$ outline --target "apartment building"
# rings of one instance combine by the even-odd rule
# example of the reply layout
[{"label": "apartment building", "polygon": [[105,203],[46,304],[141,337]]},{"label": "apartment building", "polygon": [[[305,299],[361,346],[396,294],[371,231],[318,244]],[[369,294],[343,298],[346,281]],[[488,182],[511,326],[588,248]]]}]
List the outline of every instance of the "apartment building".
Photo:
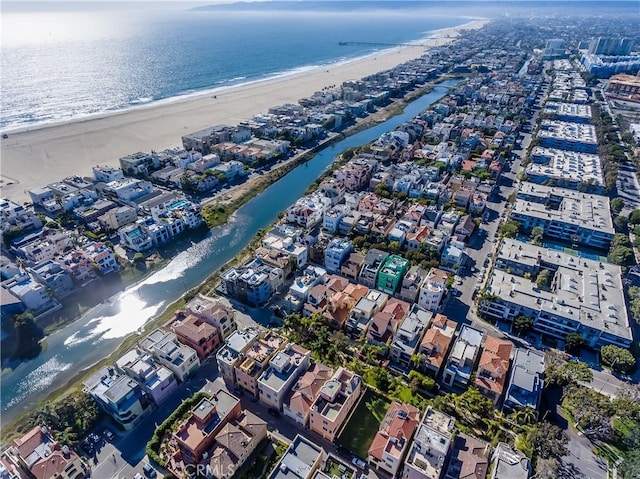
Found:
[{"label": "apartment building", "polygon": [[402,479],[439,479],[447,463],[455,420],[451,417],[428,406],[416,432],[408,454],[405,460],[402,475]]},{"label": "apartment building", "polygon": [[151,356],[147,353],[135,348],[128,351],[115,362],[117,370],[138,382],[144,391],[152,400],[157,405],[162,404],[177,388],[176,378],[169,369],[155,362]]},{"label": "apartment building", "polygon": [[144,350],[148,352],[161,364],[171,370],[178,380],[182,382],[200,367],[200,361],[196,352],[188,346],[179,342],[176,335],[171,332],[165,332],[159,329],[155,329],[146,337],[139,342],[139,346]]},{"label": "apartment building", "polygon": [[434,312],[438,309],[447,289],[448,282],[451,275],[447,272],[441,269],[435,268],[431,268],[420,286],[417,304],[423,309]]},{"label": "apartment building", "polygon": [[455,388],[466,388],[470,380],[472,372],[474,371],[480,350],[484,337],[484,333],[467,325],[463,325],[448,357],[443,374],[443,382],[450,387]]},{"label": "apartment building", "polygon": [[369,288],[374,288],[375,286],[378,274],[382,268],[389,254],[380,250],[373,248],[367,252],[364,260],[364,264],[363,264],[358,277],[358,282],[363,285]]},{"label": "apartment building", "polygon": [[269,474],[268,479],[311,479],[320,468],[326,457],[326,453],[323,449],[304,437],[297,435],[289,446],[287,450],[280,460]]},{"label": "apartment building", "polygon": [[285,348],[287,342],[286,338],[273,332],[267,332],[263,337],[253,342],[250,346],[239,353],[239,358],[234,365],[235,379],[235,384],[242,389],[255,397],[258,397],[258,380],[262,373],[268,366],[271,358],[279,351]]},{"label": "apartment building", "polygon": [[409,314],[400,325],[397,331],[390,348],[390,359],[392,363],[401,368],[408,368],[411,363],[412,357],[416,352],[427,328],[430,324],[434,313],[425,310],[414,304]]},{"label": "apartment building", "polygon": [[541,146],[545,147],[596,154],[597,150],[597,138],[594,126],[588,124],[551,120],[543,120],[540,125],[537,138]]},{"label": "apartment building", "polygon": [[409,262],[408,260],[397,255],[391,255],[385,259],[384,263],[381,269],[379,270],[376,281],[376,289],[393,296],[399,289],[403,278],[409,267]]},{"label": "apartment building", "polygon": [[315,362],[309,368],[298,380],[292,389],[287,395],[283,405],[283,414],[290,419],[305,427],[307,427],[312,406],[319,396],[324,385],[333,377],[334,373],[333,369],[321,363]]},{"label": "apartment building", "polygon": [[223,341],[237,330],[237,324],[235,320],[235,313],[234,309],[224,303],[221,299],[215,298],[211,298],[200,295],[198,295],[186,304],[185,311],[195,315],[203,319],[218,329]]},{"label": "apartment building", "polygon": [[269,365],[259,378],[258,383],[259,400],[268,407],[281,411],[285,397],[291,388],[302,374],[308,369],[310,358],[310,351],[296,344],[289,344],[284,351],[280,351],[273,356],[269,362]]},{"label": "apartment building", "polygon": [[[493,318],[511,321],[520,314],[534,319],[534,330],[556,339],[563,340],[567,334],[574,332],[582,335],[589,347],[597,348],[607,344],[614,344],[624,348],[629,347],[632,341],[632,333],[623,295],[622,274],[619,266],[513,240],[504,240],[487,286],[488,297],[481,302],[479,311]],[[551,279],[548,288],[542,289],[536,284],[535,279],[541,270],[549,270]]]},{"label": "apartment building", "polygon": [[259,337],[259,330],[252,328],[247,328],[241,331],[236,331],[229,336],[224,344],[216,354],[216,360],[219,372],[225,381],[235,384],[236,380],[235,371],[235,364],[239,361],[240,355],[244,353]]},{"label": "apartment building", "polygon": [[444,315],[440,314],[436,314],[429,329],[427,329],[418,349],[418,354],[422,355],[424,362],[422,365],[417,365],[418,369],[424,370],[429,373],[434,377],[438,377],[442,371],[449,349],[454,339],[457,323],[449,319]]},{"label": "apartment building", "polygon": [[340,367],[328,381],[321,387],[319,395],[311,407],[309,418],[309,429],[315,432],[328,441],[333,441],[352,408],[356,403],[361,393],[362,377],[350,371]]},{"label": "apartment building", "polygon": [[536,411],[538,410],[544,384],[543,378],[545,366],[545,362],[543,354],[533,350],[522,348],[518,348],[515,354],[503,406],[503,410],[510,411],[530,407]]},{"label": "apartment building", "polygon": [[125,430],[131,430],[136,427],[151,409],[151,401],[136,380],[121,374],[111,367],[103,367],[83,382],[84,391],[93,397],[100,407]]},{"label": "apartment building", "polygon": [[507,340],[497,338],[487,334],[480,359],[474,384],[482,394],[492,400],[495,406],[499,402],[502,396],[508,375],[510,361],[513,351],[513,343]]}]

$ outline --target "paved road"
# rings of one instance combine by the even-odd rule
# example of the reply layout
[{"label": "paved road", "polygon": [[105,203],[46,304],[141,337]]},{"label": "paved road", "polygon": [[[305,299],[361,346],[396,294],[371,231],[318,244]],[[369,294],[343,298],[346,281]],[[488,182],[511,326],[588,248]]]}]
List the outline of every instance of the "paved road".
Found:
[{"label": "paved road", "polygon": [[549,419],[560,427],[565,430],[569,438],[568,448],[569,454],[562,458],[559,479],[608,479],[608,465],[604,460],[593,453],[594,446],[589,439],[578,433],[572,429],[559,406],[561,399],[561,390],[556,388],[547,392],[545,396],[549,410],[552,413]]}]

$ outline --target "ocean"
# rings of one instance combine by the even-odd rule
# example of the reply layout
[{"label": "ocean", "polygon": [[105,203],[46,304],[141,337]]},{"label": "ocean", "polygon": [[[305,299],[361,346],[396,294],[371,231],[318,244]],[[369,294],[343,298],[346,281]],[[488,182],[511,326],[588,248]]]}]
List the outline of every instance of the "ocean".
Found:
[{"label": "ocean", "polygon": [[[5,131],[132,108],[158,101],[164,101],[279,75],[284,75],[364,56],[394,44],[409,43],[429,36],[433,31],[466,23],[470,19],[458,16],[436,15],[423,10],[408,9],[392,10],[383,8],[346,10],[337,4],[326,9],[256,10],[245,7],[195,11],[190,4],[119,4],[111,4],[100,9],[100,3],[84,2],[65,4],[66,8],[50,8],[50,4],[21,2],[18,8],[8,8],[9,2],[4,3],[2,17],[2,43],[1,47],[2,97],[0,104],[0,129]],[[339,42],[365,42],[357,45],[340,45]]]}]

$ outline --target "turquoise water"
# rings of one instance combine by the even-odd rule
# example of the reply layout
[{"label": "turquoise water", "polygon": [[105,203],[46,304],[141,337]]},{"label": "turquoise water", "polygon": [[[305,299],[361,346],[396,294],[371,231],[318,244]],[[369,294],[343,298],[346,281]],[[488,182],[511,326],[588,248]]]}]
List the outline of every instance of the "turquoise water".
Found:
[{"label": "turquoise water", "polygon": [[240,208],[227,225],[213,229],[209,236],[176,256],[165,268],[106,302],[94,308],[77,321],[47,338],[47,347],[37,358],[23,363],[13,370],[2,375],[0,386],[3,421],[7,422],[55,389],[63,385],[81,370],[107,356],[120,344],[124,337],[137,331],[151,318],[204,280],[231,259],[249,243],[259,229],[265,228],[277,218],[278,213],[293,204],[304,192],[331,164],[336,156],[347,148],[360,146],[370,142],[413,117],[446,94],[447,88],[455,85],[461,80],[449,80],[407,106],[403,113],[335,144],[327,148],[274,184]]}]

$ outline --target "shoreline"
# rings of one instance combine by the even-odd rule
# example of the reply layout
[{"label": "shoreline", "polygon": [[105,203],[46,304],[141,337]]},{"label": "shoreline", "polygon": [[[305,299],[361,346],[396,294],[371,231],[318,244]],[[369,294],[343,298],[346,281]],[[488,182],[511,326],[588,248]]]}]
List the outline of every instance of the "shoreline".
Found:
[{"label": "shoreline", "polygon": [[[323,69],[331,69],[369,60],[378,56],[383,56],[412,47],[423,45],[423,42],[447,40],[454,39],[447,36],[452,33],[459,36],[459,31],[468,28],[481,28],[476,26],[476,22],[488,22],[489,18],[468,16],[460,17],[469,21],[457,26],[438,29],[428,31],[426,36],[409,42],[404,46],[399,47],[394,46],[355,57],[340,59],[323,63],[302,66],[252,79],[242,78],[241,82],[233,83],[235,79],[225,80],[218,86],[214,86],[199,90],[187,91],[174,95],[131,104],[127,106],[98,112],[82,114],[71,118],[55,120],[46,120],[34,123],[0,128],[0,134],[14,135],[54,127],[102,119],[117,115],[123,115],[139,110],[161,107],[176,103],[193,101],[238,89],[250,88],[257,85],[274,81],[289,79],[316,73]],[[425,45],[425,50],[439,45]]]},{"label": "shoreline", "polygon": [[[64,396],[65,394],[64,390],[71,386],[76,385],[78,376],[74,376],[76,377],[66,382],[66,387],[56,388],[44,396],[46,397],[42,400],[36,400],[35,408],[40,407],[36,404],[41,404],[47,401],[55,401],[57,397],[60,397],[60,395]],[[17,417],[12,418],[9,425],[11,429],[17,426],[20,421],[22,414],[18,414]],[[202,282],[199,287],[205,286],[204,285],[211,280],[211,278],[216,276],[216,272]],[[158,320],[158,318],[163,316],[166,314],[166,310],[161,313],[156,315],[155,319],[150,322],[151,323]],[[114,352],[113,350],[107,357],[97,362],[100,363],[106,360],[111,357]],[[476,22],[476,28],[479,28],[487,22]],[[56,173],[56,179],[60,178],[61,174],[58,169],[58,173]],[[268,101],[272,102],[270,106],[273,106],[273,97],[269,97]],[[238,190],[243,190],[245,185],[239,185]],[[120,349],[126,341],[125,339],[116,350]],[[449,41],[453,41],[456,37],[450,37],[446,39]],[[373,66],[379,66],[381,63],[373,63]],[[418,57],[422,55],[422,49],[420,55],[414,55],[414,57]],[[465,28],[469,28],[469,24],[465,24]],[[168,308],[175,306],[175,304],[171,304]],[[379,70],[391,68],[396,65],[387,68],[383,68]],[[406,100],[406,96],[405,98],[399,100],[401,101]],[[82,371],[78,373],[81,374],[87,371]],[[3,169],[3,175],[6,173]],[[62,138],[67,141],[69,139]],[[92,164],[96,164],[95,160]],[[179,299],[176,303],[180,303]],[[403,64],[403,61],[398,62]],[[406,47],[405,50],[409,50]],[[460,28],[462,27],[457,27]],[[406,61],[408,60],[403,60]],[[318,90],[313,90],[316,91]],[[64,125],[67,126],[69,125]],[[116,162],[117,164],[117,159]],[[79,173],[74,173],[77,174]],[[230,193],[232,192],[227,192]]]},{"label": "shoreline", "polygon": [[[138,337],[135,333],[122,338],[118,346],[104,357],[80,370],[63,384],[46,393],[42,399],[35,400],[30,410],[35,411],[45,403],[54,402],[77,390],[79,381],[101,365],[113,362],[115,355],[123,352],[132,345],[131,341]],[[259,236],[259,232],[244,248],[230,260],[213,272],[196,286],[190,289],[189,292],[196,291],[205,294],[211,291],[214,282],[218,280],[220,272],[243,258]],[[143,327],[144,331],[149,331],[163,322],[184,302],[184,296],[169,304],[151,318]],[[245,202],[257,195],[271,183],[264,185],[255,185],[248,191],[242,191],[246,185],[239,185],[227,194],[235,196],[230,202],[241,201],[243,203],[234,205],[238,207]],[[20,424],[32,412],[26,411],[11,413],[11,418],[6,425],[1,438],[2,442],[10,438]],[[395,116],[398,104],[407,104],[420,95],[413,92],[408,95],[395,101],[382,110],[388,118]],[[287,168],[292,164],[291,160],[278,166],[285,171],[283,177],[301,165],[293,163],[293,168]],[[320,151],[335,141],[342,139],[344,135],[336,135],[320,147]],[[348,136],[358,133],[361,125],[357,124],[344,132]],[[428,89],[440,82],[443,78],[438,78],[424,88]],[[264,175],[255,180],[265,180]],[[300,156],[305,157],[310,153],[308,152]],[[235,211],[229,217],[234,217]],[[368,117],[364,122],[373,118]]]},{"label": "shoreline", "polygon": [[120,111],[97,114],[93,117],[78,118],[55,124],[45,124],[11,132],[1,143],[2,161],[1,180],[2,195],[20,203],[29,201],[27,190],[39,187],[72,175],[90,175],[92,166],[98,165],[119,166],[118,158],[139,151],[161,150],[181,144],[181,136],[217,124],[236,124],[279,104],[297,101],[329,85],[338,85],[349,79],[357,79],[388,69],[421,56],[430,48],[447,44],[455,40],[461,30],[478,29],[487,23],[489,19],[473,19],[466,23],[455,27],[429,32],[429,37],[422,40],[425,48],[401,47],[375,52],[367,56],[280,75],[238,85],[223,86],[213,98],[210,90],[185,97],[174,97]]}]

